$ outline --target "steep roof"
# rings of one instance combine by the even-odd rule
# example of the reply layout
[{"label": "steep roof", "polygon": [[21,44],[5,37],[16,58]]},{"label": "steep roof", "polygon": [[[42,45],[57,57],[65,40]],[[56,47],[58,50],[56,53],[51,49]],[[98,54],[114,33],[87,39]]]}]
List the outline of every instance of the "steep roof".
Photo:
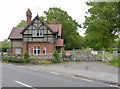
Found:
[{"label": "steep roof", "polygon": [[13,27],[13,28],[8,38],[9,39],[22,39],[22,34],[19,33],[25,28],[23,27]]},{"label": "steep roof", "polygon": [[47,25],[38,15],[25,27],[13,27],[13,28],[8,38],[9,39],[22,39],[22,34],[26,31],[24,30],[28,30],[26,29],[37,19],[38,19],[46,26],[47,26],[48,29],[54,34],[56,34],[57,31],[59,33],[56,35],[61,36],[62,26],[62,24],[51,24]]},{"label": "steep roof", "polygon": [[56,35],[61,36],[62,26],[62,24],[50,24],[48,25],[54,32],[58,32],[58,34]]},{"label": "steep roof", "polygon": [[30,27],[33,22],[34,24],[34,21],[38,19],[39,20],[43,23],[41,24],[44,24],[53,34],[57,34],[43,21],[38,15],[25,27],[22,31],[21,34],[22,34],[26,31],[28,27]]}]

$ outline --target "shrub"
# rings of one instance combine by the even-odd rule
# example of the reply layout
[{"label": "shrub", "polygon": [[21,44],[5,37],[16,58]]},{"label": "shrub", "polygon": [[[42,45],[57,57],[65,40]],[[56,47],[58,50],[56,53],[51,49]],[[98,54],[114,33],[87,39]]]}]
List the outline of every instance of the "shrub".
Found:
[{"label": "shrub", "polygon": [[113,65],[114,66],[120,66],[120,58],[117,56],[115,56],[111,62],[109,64]]},{"label": "shrub", "polygon": [[54,53],[51,55],[55,56],[52,58],[52,62],[55,63],[61,63],[60,58],[60,57],[57,50],[54,50]]},{"label": "shrub", "polygon": [[24,58],[23,63],[30,63],[31,60],[29,59],[29,55],[27,51],[26,51],[24,55]]},{"label": "shrub", "polygon": [[120,48],[119,49],[118,47],[117,52],[120,53]]},{"label": "shrub", "polygon": [[25,51],[24,58],[25,59],[27,60],[29,57],[29,55],[27,51]]}]

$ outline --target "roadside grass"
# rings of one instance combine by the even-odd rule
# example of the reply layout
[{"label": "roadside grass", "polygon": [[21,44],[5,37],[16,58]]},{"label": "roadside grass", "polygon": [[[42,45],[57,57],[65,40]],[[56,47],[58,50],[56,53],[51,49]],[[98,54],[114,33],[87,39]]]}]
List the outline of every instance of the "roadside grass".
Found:
[{"label": "roadside grass", "polygon": [[[108,61],[114,60],[114,57],[113,53],[107,52],[105,52],[105,56]],[[103,58],[103,55],[102,56]]]},{"label": "roadside grass", "polygon": [[107,64],[114,66],[119,67],[120,67],[120,58],[117,56],[116,55],[113,59],[113,61],[112,59],[110,63]]}]

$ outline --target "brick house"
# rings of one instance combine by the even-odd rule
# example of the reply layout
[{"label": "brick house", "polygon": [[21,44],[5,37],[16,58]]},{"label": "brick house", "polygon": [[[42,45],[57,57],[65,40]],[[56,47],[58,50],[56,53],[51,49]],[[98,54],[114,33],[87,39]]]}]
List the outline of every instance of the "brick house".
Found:
[{"label": "brick house", "polygon": [[25,52],[25,51],[29,51],[27,52],[31,55],[47,54],[52,53],[53,53],[53,51],[57,49],[58,51],[62,46],[63,48],[63,39],[61,38],[62,32],[62,24],[56,24],[55,18],[51,20],[49,25],[48,25],[37,15],[31,22],[32,15],[31,11],[28,9],[27,13],[26,11],[27,23],[26,21],[27,25],[26,27],[13,27],[13,28],[8,38],[8,40],[9,38],[11,42],[11,46],[10,53],[13,54],[21,54]]}]

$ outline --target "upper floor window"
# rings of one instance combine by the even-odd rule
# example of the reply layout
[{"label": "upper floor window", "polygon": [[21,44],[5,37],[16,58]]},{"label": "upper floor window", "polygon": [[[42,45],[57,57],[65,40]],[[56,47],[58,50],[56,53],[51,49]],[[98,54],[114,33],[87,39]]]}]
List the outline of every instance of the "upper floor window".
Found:
[{"label": "upper floor window", "polygon": [[43,30],[33,30],[32,36],[35,37],[43,37]]}]

